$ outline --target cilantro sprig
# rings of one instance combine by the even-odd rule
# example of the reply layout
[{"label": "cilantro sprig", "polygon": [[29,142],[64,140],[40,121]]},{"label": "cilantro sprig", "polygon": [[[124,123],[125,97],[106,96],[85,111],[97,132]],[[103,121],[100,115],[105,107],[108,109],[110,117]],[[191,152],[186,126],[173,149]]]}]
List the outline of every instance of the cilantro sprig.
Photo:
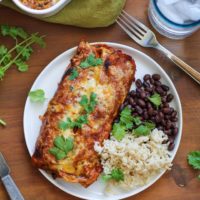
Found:
[{"label": "cilantro sprig", "polygon": [[[191,165],[194,169],[199,170],[200,170],[200,151],[194,151],[189,153],[187,158],[188,160],[189,165]],[[200,175],[199,173],[198,178],[200,181]]]},{"label": "cilantro sprig", "polygon": [[60,121],[58,124],[59,129],[65,131],[67,129],[72,129],[76,127],[78,128],[82,128],[82,125],[88,123],[88,116],[94,109],[97,103],[96,97],[98,96],[96,94],[92,92],[90,95],[90,96],[89,100],[88,97],[85,95],[82,96],[80,101],[79,104],[83,107],[85,114],[80,115],[76,120],[72,121],[71,118],[68,117],[65,121]]},{"label": "cilantro sprig", "polygon": [[72,150],[74,145],[73,138],[69,137],[68,138],[64,138],[64,136],[57,136],[54,140],[53,145],[54,143],[54,147],[53,147],[49,149],[49,153],[50,153],[55,156],[56,159],[59,160],[66,158],[68,153]]},{"label": "cilantro sprig", "polygon": [[94,54],[90,54],[85,60],[81,62],[80,67],[83,68],[87,68],[93,66],[93,67],[98,65],[102,65],[103,61],[101,58],[96,58]]},{"label": "cilantro sprig", "polygon": [[5,75],[6,71],[12,66],[15,65],[20,72],[26,72],[28,69],[28,64],[25,62],[29,60],[29,59],[33,51],[32,44],[37,44],[41,46],[41,47],[45,47],[44,36],[40,36],[38,33],[28,34],[25,30],[20,27],[17,27],[5,25],[1,25],[0,28],[0,35],[4,36],[8,36],[14,39],[15,41],[15,45],[10,49],[8,49],[5,45],[1,44],[0,45],[0,80],[2,80]]},{"label": "cilantro sprig", "polygon": [[45,94],[44,90],[40,89],[36,89],[38,90],[30,91],[28,95],[31,101],[34,102],[40,102],[40,103],[44,102],[46,98],[45,99]]},{"label": "cilantro sprig", "polygon": [[106,175],[103,175],[102,178],[104,181],[107,181],[112,179],[118,182],[121,181],[125,180],[124,179],[124,174],[122,170],[118,168],[114,169],[112,169],[111,173]]}]

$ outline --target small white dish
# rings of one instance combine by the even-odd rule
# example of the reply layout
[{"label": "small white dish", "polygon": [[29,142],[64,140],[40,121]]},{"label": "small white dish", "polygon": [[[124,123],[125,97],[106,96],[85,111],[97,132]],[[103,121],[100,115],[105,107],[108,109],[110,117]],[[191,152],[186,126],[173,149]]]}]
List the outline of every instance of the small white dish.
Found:
[{"label": "small white dish", "polygon": [[24,5],[20,0],[12,0],[18,7],[29,15],[32,16],[40,18],[43,18],[51,16],[55,14],[61,10],[64,6],[68,4],[71,0],[60,0],[52,6],[46,9],[39,10],[35,9],[33,9]]},{"label": "small white dish", "polygon": [[[25,106],[23,123],[24,127],[24,131],[26,144],[30,155],[33,155],[35,148],[35,144],[40,131],[41,123],[39,116],[43,115],[47,108],[49,102],[53,96],[62,77],[73,55],[75,54],[77,47],[75,47],[68,50],[61,54],[52,61],[47,66],[40,74],[35,81],[30,91],[42,88],[45,92],[47,99],[44,104],[31,103],[29,98],[27,98]],[[182,132],[182,110],[180,100],[176,90],[172,82],[166,73],[161,67],[161,66],[148,56],[141,52],[131,47],[115,43],[101,42],[96,42],[106,44],[117,49],[121,49],[125,53],[133,57],[136,63],[137,69],[135,77],[140,79],[146,74],[152,74],[156,73],[160,74],[162,78],[162,82],[170,87],[170,93],[174,95],[174,99],[171,105],[177,110],[178,114],[178,120],[177,124],[179,131],[175,141],[175,146],[174,150],[170,152],[171,160],[173,160],[175,156],[179,146],[181,138]],[[65,192],[83,199],[92,200],[117,200],[129,197],[136,194],[141,192],[149,187],[159,179],[165,172],[165,170],[162,171],[150,180],[146,185],[127,191],[121,191],[115,195],[109,195],[109,196],[104,193],[105,188],[105,184],[100,178],[90,186],[87,188],[82,187],[80,184],[67,183],[61,179],[53,179],[52,176],[43,170],[39,171],[53,184]],[[135,88],[135,84],[133,83],[131,88]]]}]

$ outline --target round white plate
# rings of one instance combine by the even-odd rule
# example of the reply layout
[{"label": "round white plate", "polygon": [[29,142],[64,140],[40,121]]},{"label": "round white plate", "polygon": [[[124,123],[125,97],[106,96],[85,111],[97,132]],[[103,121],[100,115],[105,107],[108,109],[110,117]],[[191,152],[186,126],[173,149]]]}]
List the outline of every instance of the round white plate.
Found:
[{"label": "round white plate", "polygon": [[[44,114],[47,107],[49,101],[53,96],[57,88],[57,86],[60,81],[62,76],[72,57],[75,53],[77,47],[75,47],[66,51],[54,59],[40,74],[37,78],[32,87],[31,90],[44,89],[47,99],[44,104],[31,103],[28,97],[27,99],[24,114],[24,131],[26,143],[30,156],[34,153],[35,144],[40,131],[41,121],[39,120],[39,116]],[[143,53],[137,50],[127,46],[119,44],[113,43],[107,43],[103,43],[112,47],[123,50],[124,52],[133,57],[136,63],[137,69],[136,74],[136,78],[142,78],[146,73],[151,74],[156,73],[161,74],[162,82],[169,86],[170,86],[170,92],[174,95],[174,99],[171,105],[178,111],[178,124],[179,132],[177,137],[175,141],[175,147],[171,154],[171,160],[174,158],[180,143],[182,131],[182,110],[180,100],[176,90],[172,82],[168,76],[162,68],[153,60],[149,57]],[[125,198],[136,194],[144,190],[150,186],[156,181],[163,175],[165,171],[163,171],[151,180],[147,185],[128,191],[120,191],[120,193],[116,195],[111,195],[109,196],[104,193],[105,185],[100,179],[87,188],[85,188],[78,184],[67,183],[59,179],[53,179],[52,176],[47,173],[43,170],[40,170],[43,175],[52,183],[59,188],[67,193],[84,199],[93,200],[113,200]]]}]

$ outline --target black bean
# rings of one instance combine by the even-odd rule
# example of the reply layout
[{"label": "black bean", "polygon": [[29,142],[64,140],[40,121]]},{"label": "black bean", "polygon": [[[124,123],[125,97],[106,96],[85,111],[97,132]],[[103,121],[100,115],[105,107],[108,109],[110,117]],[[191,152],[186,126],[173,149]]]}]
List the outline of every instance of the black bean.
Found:
[{"label": "black bean", "polygon": [[177,113],[177,111],[174,111],[171,115],[172,118],[176,117]]},{"label": "black bean", "polygon": [[131,96],[129,99],[128,97],[128,101],[131,105],[135,105],[133,104],[135,103],[133,98]]},{"label": "black bean", "polygon": [[145,88],[150,88],[150,84],[146,82],[144,82],[143,85]]},{"label": "black bean", "polygon": [[166,85],[162,84],[161,86],[164,91],[169,91],[169,87]]},{"label": "black bean", "polygon": [[168,147],[168,150],[171,151],[173,150],[175,146],[174,142],[172,143],[170,143]]},{"label": "black bean", "polygon": [[168,114],[169,114],[171,110],[170,109],[170,108],[165,107],[162,109],[163,113]]},{"label": "black bean", "polygon": [[169,106],[169,104],[168,103],[165,103],[164,102],[163,107],[168,108]]},{"label": "black bean", "polygon": [[174,108],[170,107],[170,113],[173,113],[174,112]]},{"label": "black bean", "polygon": [[167,102],[171,102],[173,100],[174,96],[172,94],[168,94],[167,97]]},{"label": "black bean", "polygon": [[176,117],[174,118],[172,118],[171,121],[173,122],[177,122],[178,120],[178,118]]},{"label": "black bean", "polygon": [[155,119],[156,123],[157,123],[161,122],[161,119],[159,115],[156,115]]},{"label": "black bean", "polygon": [[140,96],[143,100],[146,96],[146,93],[143,91],[141,91]]},{"label": "black bean", "polygon": [[161,125],[164,126],[166,125],[166,122],[163,118],[161,121]]},{"label": "black bean", "polygon": [[173,143],[174,141],[174,137],[172,136],[170,136],[168,140],[169,140],[170,143]]},{"label": "black bean", "polygon": [[153,86],[154,82],[153,78],[150,78],[150,82]]},{"label": "black bean", "polygon": [[164,117],[167,121],[168,120],[172,117],[169,115],[164,115]]},{"label": "black bean", "polygon": [[154,85],[159,86],[163,85],[162,84],[160,81],[156,81],[155,80]]},{"label": "black bean", "polygon": [[161,112],[158,113],[158,114],[161,119],[165,118],[164,117],[164,114]]},{"label": "black bean", "polygon": [[125,108],[128,104],[127,100],[124,104],[124,106]]},{"label": "black bean", "polygon": [[133,89],[130,93],[131,98],[132,97],[135,97],[136,95],[136,93]]},{"label": "black bean", "polygon": [[134,111],[132,114],[134,116],[138,116],[138,113]]},{"label": "black bean", "polygon": [[166,128],[168,131],[171,127],[171,122],[169,121],[168,120],[166,124]]},{"label": "black bean", "polygon": [[149,117],[147,112],[144,112],[143,115],[143,116],[146,121]]},{"label": "black bean", "polygon": [[153,110],[153,115],[152,113],[153,116],[157,115],[157,111],[155,110]]},{"label": "black bean", "polygon": [[152,116],[153,115],[153,111],[154,111],[152,107],[151,106],[148,110],[148,115]]},{"label": "black bean", "polygon": [[142,87],[142,81],[139,79],[137,79],[136,82],[135,82],[137,87],[140,88]]},{"label": "black bean", "polygon": [[157,129],[159,130],[163,130],[163,126],[158,126]]},{"label": "black bean", "polygon": [[161,76],[158,74],[153,74],[152,76],[153,80],[157,81],[161,79]]},{"label": "black bean", "polygon": [[153,92],[153,89],[149,87],[148,87],[144,89],[148,92]]},{"label": "black bean", "polygon": [[178,133],[178,128],[177,127],[173,129],[173,133],[175,137]]},{"label": "black bean", "polygon": [[170,128],[169,130],[166,130],[164,131],[166,135],[171,136],[172,132]]},{"label": "black bean", "polygon": [[156,86],[156,90],[159,94],[163,94],[163,91],[161,87],[159,85],[157,88]]},{"label": "black bean", "polygon": [[149,74],[146,74],[143,79],[145,81],[149,80],[151,77]]},{"label": "black bean", "polygon": [[135,108],[135,109],[137,112],[137,113],[141,115],[143,112],[142,108],[141,107],[137,105]]},{"label": "black bean", "polygon": [[162,102],[165,103],[166,103],[166,96],[162,97]]},{"label": "black bean", "polygon": [[175,128],[174,129],[176,128],[176,123],[175,122],[171,122],[171,128]]},{"label": "black bean", "polygon": [[137,104],[143,108],[147,107],[146,106],[145,100],[144,102],[142,99],[138,99],[137,103],[139,103]]}]

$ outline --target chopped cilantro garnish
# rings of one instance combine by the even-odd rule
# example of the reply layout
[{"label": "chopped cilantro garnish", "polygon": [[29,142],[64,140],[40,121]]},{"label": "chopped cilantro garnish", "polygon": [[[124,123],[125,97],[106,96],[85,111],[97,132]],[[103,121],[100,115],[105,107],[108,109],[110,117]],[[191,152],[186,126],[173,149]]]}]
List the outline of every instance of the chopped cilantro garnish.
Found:
[{"label": "chopped cilantro garnish", "polygon": [[5,126],[6,126],[6,122],[4,120],[0,119],[0,125]]},{"label": "chopped cilantro garnish", "polygon": [[30,91],[28,95],[31,101],[34,102],[44,102],[45,100],[45,94],[44,90],[40,89],[36,89],[38,90]]},{"label": "chopped cilantro garnish", "polygon": [[54,140],[53,145],[54,143],[54,148],[53,146],[50,150],[49,148],[49,153],[50,153],[55,156],[56,159],[59,160],[63,159],[67,156],[68,152],[72,150],[74,145],[73,144],[73,139],[71,137],[65,138],[63,137],[65,136],[57,136]]},{"label": "chopped cilantro garnish", "polygon": [[118,141],[121,141],[125,135],[126,133],[126,127],[120,124],[120,123],[116,123],[113,125],[112,134]]},{"label": "chopped cilantro garnish", "polygon": [[104,61],[100,58],[95,58],[95,55],[94,54],[90,54],[85,60],[81,62],[80,67],[83,68],[87,68],[93,66],[101,65],[103,62]]},{"label": "chopped cilantro garnish", "polygon": [[73,80],[76,79],[79,75],[78,71],[76,69],[72,69],[71,73],[69,77],[69,80]]},{"label": "chopped cilantro garnish", "polygon": [[92,92],[90,96],[90,99],[88,99],[86,95],[83,95],[80,102],[79,102],[82,107],[83,107],[86,112],[87,113],[89,114],[90,113],[94,110],[94,106],[95,107],[97,103],[96,98],[97,95],[96,94]]}]

